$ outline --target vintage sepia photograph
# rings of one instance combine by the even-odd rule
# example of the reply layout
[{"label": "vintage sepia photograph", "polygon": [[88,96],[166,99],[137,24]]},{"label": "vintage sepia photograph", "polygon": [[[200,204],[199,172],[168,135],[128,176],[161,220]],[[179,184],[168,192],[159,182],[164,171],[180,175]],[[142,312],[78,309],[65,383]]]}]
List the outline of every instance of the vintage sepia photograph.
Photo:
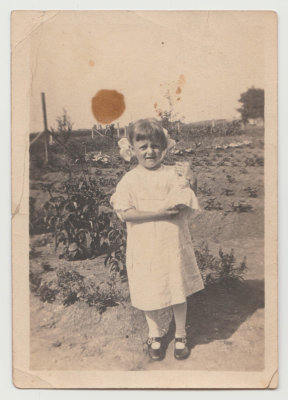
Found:
[{"label": "vintage sepia photograph", "polygon": [[14,382],[17,387],[56,388],[277,388],[277,23],[277,15],[271,11],[13,11],[12,16],[12,113],[13,275],[13,348]]}]

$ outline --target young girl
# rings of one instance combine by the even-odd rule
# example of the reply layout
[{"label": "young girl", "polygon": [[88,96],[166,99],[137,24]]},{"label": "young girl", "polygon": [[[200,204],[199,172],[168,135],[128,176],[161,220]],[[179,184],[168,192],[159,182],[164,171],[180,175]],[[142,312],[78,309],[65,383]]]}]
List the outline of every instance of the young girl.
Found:
[{"label": "young girl", "polygon": [[186,333],[185,329],[187,308],[186,297],[204,288],[203,283],[195,257],[188,225],[188,219],[191,209],[199,209],[197,198],[189,186],[188,174],[179,176],[175,167],[162,165],[162,161],[172,141],[156,119],[144,119],[136,122],[129,132],[129,143],[126,138],[120,140],[120,154],[127,160],[132,155],[138,159],[138,165],[124,176],[118,184],[115,193],[111,199],[111,203],[119,218],[127,223],[127,254],[126,261],[131,300],[132,305],[140,310],[144,310],[149,329],[148,348],[150,357],[154,360],[159,360],[163,358],[162,335],[157,316],[158,310],[172,306],[176,327],[174,350],[175,359],[183,359],[189,357],[189,352],[186,342]]}]

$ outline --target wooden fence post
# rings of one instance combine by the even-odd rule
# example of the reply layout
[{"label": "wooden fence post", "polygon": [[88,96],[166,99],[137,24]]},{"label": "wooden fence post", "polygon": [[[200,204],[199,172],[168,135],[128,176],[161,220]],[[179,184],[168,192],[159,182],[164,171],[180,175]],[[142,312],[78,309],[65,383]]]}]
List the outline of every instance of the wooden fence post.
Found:
[{"label": "wooden fence post", "polygon": [[211,122],[211,128],[210,132],[213,133],[214,133],[215,124],[215,120],[214,118]]},{"label": "wooden fence post", "polygon": [[45,98],[45,93],[42,92],[41,94],[42,102],[43,118],[44,124],[44,143],[45,159],[45,163],[46,165],[49,161],[49,135],[47,121],[46,105]]}]

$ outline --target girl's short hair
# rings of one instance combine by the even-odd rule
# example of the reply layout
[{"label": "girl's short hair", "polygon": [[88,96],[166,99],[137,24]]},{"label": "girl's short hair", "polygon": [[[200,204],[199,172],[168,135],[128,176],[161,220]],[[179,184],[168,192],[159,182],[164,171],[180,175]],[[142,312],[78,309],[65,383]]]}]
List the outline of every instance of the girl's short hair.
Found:
[{"label": "girl's short hair", "polygon": [[159,122],[154,118],[149,118],[147,119],[141,119],[132,124],[129,129],[128,134],[129,142],[133,145],[134,141],[149,140],[154,140],[158,141],[163,149],[167,148],[168,143],[163,128]]}]

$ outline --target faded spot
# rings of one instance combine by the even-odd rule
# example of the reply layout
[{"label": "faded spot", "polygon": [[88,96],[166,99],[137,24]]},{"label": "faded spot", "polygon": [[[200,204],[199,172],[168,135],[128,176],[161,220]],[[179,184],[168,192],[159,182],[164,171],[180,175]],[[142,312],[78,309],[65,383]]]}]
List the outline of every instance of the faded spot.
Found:
[{"label": "faded spot", "polygon": [[177,83],[179,86],[183,86],[184,85],[186,81],[184,76],[185,75],[181,74],[178,79]]},{"label": "faded spot", "polygon": [[99,91],[98,91],[96,95],[92,98],[92,111],[94,116],[99,123],[108,124],[118,118],[124,113],[125,107],[124,96],[120,93],[115,90],[108,90],[104,89]]},{"label": "faded spot", "polygon": [[180,94],[182,91],[182,89],[178,86],[176,90],[176,94]]},{"label": "faded spot", "polygon": [[92,68],[95,64],[96,63],[92,60],[89,60],[89,64]]}]

